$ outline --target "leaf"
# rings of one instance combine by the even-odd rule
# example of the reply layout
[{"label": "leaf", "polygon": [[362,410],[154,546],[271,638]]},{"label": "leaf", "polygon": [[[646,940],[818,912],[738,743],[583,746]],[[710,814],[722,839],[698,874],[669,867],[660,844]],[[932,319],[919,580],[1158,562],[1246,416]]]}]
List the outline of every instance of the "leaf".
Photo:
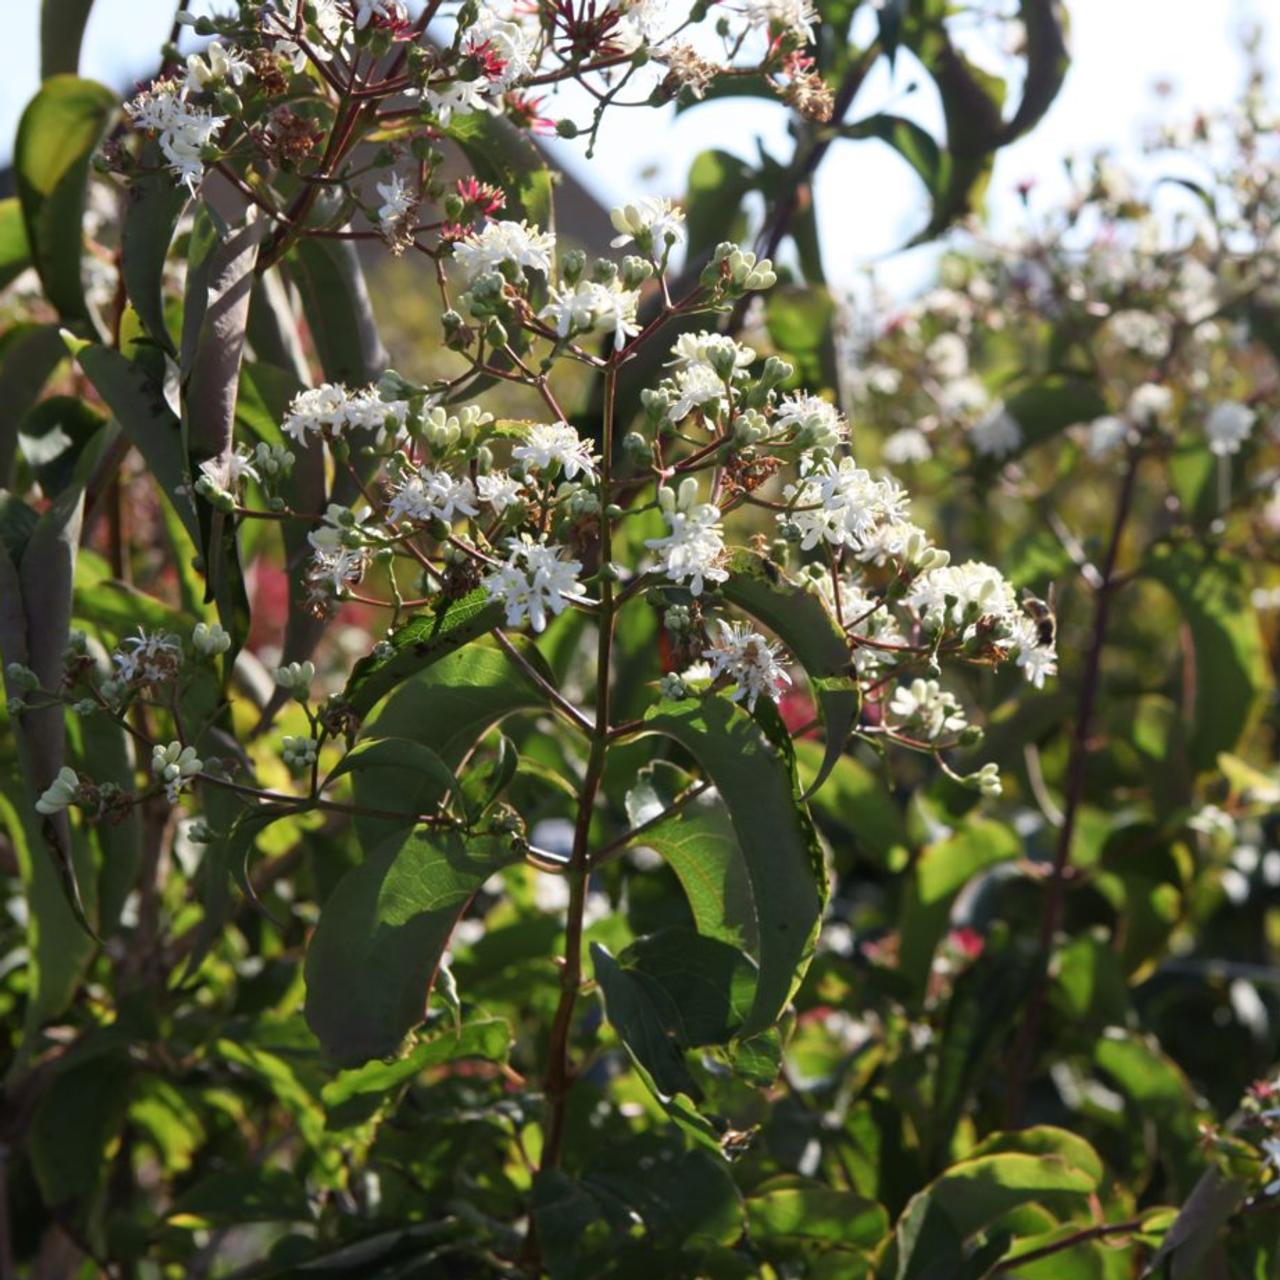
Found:
[{"label": "leaf", "polygon": [[796,381],[802,384],[834,385],[837,379],[834,334],[836,308],[830,293],[820,285],[797,286],[779,284],[766,297],[766,327],[779,352],[793,362],[796,368]]},{"label": "leaf", "polygon": [[879,113],[853,123],[839,126],[839,136],[852,140],[879,139],[897,151],[916,173],[932,197],[939,201],[944,198],[950,181],[951,157],[939,147],[932,135],[914,121],[888,113]]},{"label": "leaf", "polygon": [[1142,1273],[1144,1280],[1150,1277],[1168,1277],[1172,1280],[1194,1280],[1202,1275],[1201,1262],[1218,1241],[1221,1229],[1243,1204],[1253,1189],[1250,1184],[1230,1177],[1216,1168],[1209,1168],[1200,1178],[1166,1234],[1163,1242]]},{"label": "leaf", "polygon": [[5,414],[0,420],[0,484],[7,483],[18,442],[18,425],[22,417],[34,404],[59,364],[66,356],[66,349],[57,326],[32,323],[11,323],[0,334],[0,404],[5,405]]},{"label": "leaf", "polygon": [[18,445],[46,497],[55,497],[74,480],[77,461],[82,451],[105,424],[103,416],[82,400],[69,396],[52,396],[41,401],[23,416],[18,425]]},{"label": "leaf", "polygon": [[452,770],[433,750],[410,738],[388,737],[363,740],[347,753],[328,777],[329,784],[349,772],[352,776],[355,803],[360,806],[404,814],[401,820],[358,814],[353,817],[353,823],[361,846],[367,853],[397,835],[406,836],[421,818],[432,813],[445,796],[454,795],[460,813],[466,811],[460,789]]},{"label": "leaf", "polygon": [[1013,141],[1031,130],[1043,117],[1057,96],[1065,80],[1071,61],[1064,39],[1064,15],[1058,0],[1019,0],[1020,16],[1026,33],[1027,63],[1020,104],[1013,117],[1004,128],[1000,140],[1002,145]]},{"label": "leaf", "polygon": [[478,177],[499,187],[507,196],[506,217],[526,220],[544,230],[555,230],[552,197],[552,178],[543,153],[528,136],[502,117],[484,112],[475,112],[455,119],[442,132],[458,144]]},{"label": "leaf", "polygon": [[808,813],[799,799],[793,754],[785,729],[779,721],[768,731],[725,697],[712,696],[657,704],[645,717],[646,731],[670,736],[695,757],[720,794],[731,818],[745,872],[750,882],[758,928],[757,941],[758,981],[754,1001],[741,1033],[745,1037],[772,1025],[799,983],[811,957],[828,889],[820,847]]},{"label": "leaf", "polygon": [[243,1223],[285,1221],[310,1221],[314,1215],[308,1200],[306,1185],[291,1170],[275,1168],[256,1168],[251,1164],[244,1168],[209,1174],[177,1198],[167,1217],[171,1224],[197,1228],[237,1225]]},{"label": "leaf", "polygon": [[416,615],[394,632],[386,643],[392,652],[384,655],[372,654],[355,663],[343,694],[357,716],[362,718],[383,697],[400,683],[501,624],[504,615],[501,604],[490,599],[482,587],[458,600],[444,604],[432,613]]},{"label": "leaf", "polygon": [[460,1028],[440,1031],[413,1044],[403,1056],[390,1062],[374,1061],[353,1069],[340,1072],[321,1089],[321,1099],[331,1114],[331,1123],[341,1123],[341,1112],[348,1104],[382,1100],[394,1090],[428,1070],[463,1058],[477,1058],[500,1063],[507,1059],[512,1043],[511,1029],[505,1020],[498,1018],[481,1018],[463,1024]]},{"label": "leaf", "polygon": [[295,242],[285,257],[285,269],[299,290],[309,331],[327,381],[359,386],[374,382],[388,366],[389,359],[380,338],[359,259],[351,241],[306,236]]},{"label": "leaf", "polygon": [[171,175],[159,165],[158,144],[150,143],[144,149],[144,165],[152,163],[159,171],[139,173],[130,183],[121,235],[122,273],[128,297],[148,336],[172,355],[177,353],[166,320],[163,285],[165,264],[176,226],[189,201],[189,194],[185,186],[173,182]]},{"label": "leaf", "polygon": [[[259,248],[268,223],[251,205],[242,224],[221,231],[210,247],[207,258],[191,262],[183,328],[184,375],[182,401],[187,467],[194,478],[206,461],[227,465],[234,451],[234,423],[249,306]],[[216,602],[219,621],[232,637],[232,646],[223,662],[228,675],[249,628],[249,606],[240,563],[234,519],[215,509],[208,500],[196,494],[199,547],[205,566],[206,602]]]},{"label": "leaf", "polygon": [[58,75],[46,80],[21,116],[14,151],[16,184],[32,258],[49,300],[66,320],[88,320],[81,279],[82,223],[90,161],[107,129],[116,104],[115,95],[103,85],[71,75]]},{"label": "leaf", "polygon": [[0,290],[4,289],[30,265],[31,259],[29,246],[20,203],[15,196],[0,200]]},{"label": "leaf", "polygon": [[395,1052],[411,1028],[422,1021],[435,970],[457,920],[485,879],[520,857],[510,840],[481,835],[464,839],[455,832],[417,831],[403,842],[393,839],[344,875],[324,905],[308,950],[305,968],[307,1021],[330,1056],[341,1062],[356,1063]]},{"label": "leaf", "polygon": [[745,196],[752,188],[758,176],[746,162],[728,152],[708,149],[695,156],[689,172],[685,205],[688,243],[687,254],[690,263],[701,262],[723,241],[735,238],[732,234]]},{"label": "leaf", "polygon": [[63,73],[74,75],[78,69],[82,41],[93,0],[41,0],[40,52],[40,72],[42,81]]},{"label": "leaf", "polygon": [[1065,375],[1049,375],[1005,398],[1004,409],[1021,425],[1023,438],[1017,453],[1047,442],[1070,426],[1091,421],[1107,413],[1106,402],[1093,383]]},{"label": "leaf", "polygon": [[1195,657],[1194,696],[1190,750],[1193,763],[1200,771],[1214,768],[1219,754],[1232,751],[1253,724],[1274,682],[1257,616],[1249,601],[1249,576],[1239,560],[1187,542],[1172,548],[1160,547],[1146,560],[1141,572],[1161,583],[1174,597],[1190,630]]},{"label": "leaf", "polygon": [[997,863],[1018,857],[1022,851],[1021,842],[1010,829],[993,821],[980,820],[969,823],[953,835],[926,847],[914,864],[899,913],[900,929],[899,969],[922,991],[927,978],[935,947],[947,929],[952,904],[960,892],[976,874]]},{"label": "leaf", "polygon": [[199,536],[195,512],[189,500],[178,492],[186,482],[180,422],[166,401],[163,391],[143,366],[102,345],[77,341],[64,333],[67,346],[132,443],[140,452],[150,473],[177,513],[194,542]]},{"label": "leaf", "polygon": [[[958,1247],[1020,1205],[1044,1202],[1076,1204],[1083,1208],[1097,1183],[1089,1171],[1075,1167],[1060,1155],[1035,1155],[1020,1153],[999,1153],[979,1156],[955,1164],[910,1200],[895,1229],[898,1254],[896,1280],[943,1280],[958,1273],[954,1262],[963,1255]],[[1009,1243],[1003,1239],[991,1262],[1003,1255]],[[964,1275],[987,1274],[965,1270]]]},{"label": "leaf", "polygon": [[806,799],[821,787],[842,755],[852,727],[861,711],[861,697],[857,681],[852,676],[849,642],[817,593],[784,576],[766,557],[744,550],[735,552],[728,565],[729,576],[721,588],[725,597],[773,631],[805,669],[824,723],[826,745],[822,763],[806,791]]},{"label": "leaf", "polygon": [[889,1216],[881,1205],[857,1195],[796,1174],[774,1175],[758,1186],[746,1200],[747,1221],[754,1243],[771,1255],[777,1247],[797,1244],[818,1245],[825,1249],[870,1250],[880,1243],[890,1228]]}]

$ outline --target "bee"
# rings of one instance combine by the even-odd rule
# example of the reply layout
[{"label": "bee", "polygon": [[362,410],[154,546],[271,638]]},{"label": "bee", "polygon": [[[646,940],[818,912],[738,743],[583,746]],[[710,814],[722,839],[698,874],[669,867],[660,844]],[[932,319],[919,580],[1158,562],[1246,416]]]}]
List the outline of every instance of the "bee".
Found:
[{"label": "bee", "polygon": [[1055,588],[1050,584],[1047,601],[1037,597],[1027,590],[1023,591],[1022,602],[1024,610],[1036,625],[1037,645],[1042,648],[1052,647],[1056,639]]}]

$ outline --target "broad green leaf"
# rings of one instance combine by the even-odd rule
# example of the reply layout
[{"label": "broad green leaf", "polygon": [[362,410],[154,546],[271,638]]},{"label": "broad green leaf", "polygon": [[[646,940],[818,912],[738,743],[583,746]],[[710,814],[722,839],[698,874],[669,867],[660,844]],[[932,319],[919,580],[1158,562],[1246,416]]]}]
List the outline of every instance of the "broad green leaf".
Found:
[{"label": "broad green leaf", "polygon": [[809,803],[816,817],[840,829],[842,837],[835,845],[834,855],[837,868],[843,872],[850,870],[858,854],[877,866],[893,872],[901,870],[909,858],[910,843],[901,809],[878,774],[851,756],[841,756],[835,763],[825,785],[819,790],[815,782],[824,763],[827,748],[812,740],[799,739],[794,744],[801,782],[810,798]]},{"label": "broad green leaf", "polygon": [[145,150],[158,171],[139,174],[131,182],[121,235],[122,273],[129,300],[149,337],[172,354],[177,353],[166,319],[163,283],[165,263],[176,226],[189,201],[189,194],[185,186],[174,182],[171,174],[159,166],[157,144],[149,144]]},{"label": "broad green leaf", "polygon": [[416,615],[396,630],[387,642],[391,652],[384,654],[371,654],[355,664],[343,694],[357,716],[363,717],[389,692],[404,681],[499,625],[503,619],[502,606],[489,598],[481,587],[459,600],[443,604],[433,612]]},{"label": "broad green leaf", "polygon": [[444,131],[463,151],[477,176],[497,186],[506,194],[508,203],[504,216],[524,219],[545,230],[554,230],[554,218],[551,174],[544,155],[528,136],[502,117],[482,112],[475,112],[454,119]]},{"label": "broad green leaf", "polygon": [[291,1170],[280,1168],[259,1168],[249,1165],[239,1169],[210,1173],[177,1198],[167,1216],[170,1223],[199,1228],[230,1226],[254,1222],[309,1221],[314,1215],[308,1200],[306,1185]]},{"label": "broad green leaf", "polygon": [[[940,1268],[954,1265],[958,1246],[1011,1211],[1031,1202],[1073,1206],[1084,1210],[1096,1184],[1092,1174],[1071,1164],[1059,1154],[1033,1155],[1019,1152],[988,1154],[958,1162],[912,1198],[896,1226],[897,1262],[896,1280],[922,1280],[957,1273]],[[1008,1243],[1003,1240],[995,1258],[1003,1255]]]},{"label": "broad green leaf", "polygon": [[23,416],[35,403],[59,364],[66,356],[66,349],[56,324],[10,323],[0,335],[0,404],[5,405],[5,413],[0,418],[0,487],[8,483],[18,445],[19,424]]},{"label": "broad green leaf", "polygon": [[777,1247],[798,1244],[819,1246],[824,1249],[864,1251],[874,1249],[889,1231],[890,1223],[885,1209],[875,1202],[797,1174],[781,1174],[770,1178],[755,1189],[746,1200],[747,1219],[753,1242],[770,1253]]},{"label": "broad green leaf", "polygon": [[835,305],[830,293],[820,285],[780,285],[771,289],[766,298],[766,327],[780,354],[792,361],[796,370],[795,382],[808,385],[832,385],[836,382]]},{"label": "broad green leaf", "polygon": [[741,1033],[747,1036],[772,1024],[801,980],[811,956],[828,890],[827,878],[816,834],[798,793],[794,757],[786,731],[769,704],[758,722],[724,697],[711,696],[657,704],[645,717],[645,731],[669,736],[693,755],[719,792],[731,818],[746,876],[751,884],[757,927],[758,982],[752,1008]]},{"label": "broad green leaf", "polygon": [[73,75],[78,71],[82,38],[94,0],[41,0],[40,49],[40,72],[42,80],[65,73]]},{"label": "broad green leaf", "polygon": [[346,874],[325,903],[306,958],[306,1019],[328,1053],[339,1062],[357,1063],[396,1052],[408,1032],[423,1019],[430,987],[455,923],[485,879],[521,857],[510,840],[491,836],[460,837],[456,832],[419,830],[403,842],[395,837]]},{"label": "broad green leaf", "polygon": [[929,971],[935,946],[946,932],[952,904],[962,889],[978,873],[997,863],[1018,857],[1022,851],[1021,842],[1010,829],[993,821],[980,820],[967,824],[953,835],[926,847],[913,865],[900,911],[900,940],[899,967],[921,991]]},{"label": "broad green leaf", "polygon": [[307,323],[326,380],[360,386],[376,381],[388,364],[388,356],[380,338],[359,259],[351,241],[311,237],[297,240],[284,260],[285,269],[299,290]]},{"label": "broad green leaf", "polygon": [[842,755],[850,731],[859,714],[862,701],[857,682],[851,675],[851,654],[847,639],[817,593],[786,577],[770,560],[751,551],[739,550],[728,563],[729,576],[721,588],[726,598],[772,630],[804,668],[823,720],[826,739],[825,753],[816,775],[807,785],[806,797],[820,789]]},{"label": "broad green leaf", "polygon": [[20,203],[15,196],[0,200],[0,291],[5,288],[31,264],[31,255]]},{"label": "broad green leaf", "polygon": [[1255,720],[1274,683],[1257,617],[1249,602],[1249,578],[1242,563],[1224,554],[1216,554],[1200,546],[1184,543],[1172,548],[1160,547],[1144,562],[1143,573],[1161,583],[1174,597],[1190,630],[1195,654],[1193,724],[1190,747],[1193,763],[1200,770],[1213,769],[1220,753],[1233,751]]},{"label": "broad green leaf", "polygon": [[322,1088],[321,1097],[326,1108],[335,1113],[347,1103],[383,1098],[400,1086],[432,1068],[464,1058],[477,1058],[498,1062],[505,1061],[511,1048],[512,1036],[508,1022],[499,1018],[482,1018],[465,1023],[457,1029],[449,1027],[413,1044],[403,1056],[388,1062],[374,1061],[353,1069],[340,1072]]},{"label": "broad green leaf", "polygon": [[25,110],[20,121],[14,151],[15,176],[31,255],[49,300],[66,320],[88,320],[81,279],[82,223],[90,161],[104,135],[116,105],[116,96],[103,85],[71,75],[56,75],[46,80]]},{"label": "broad green leaf", "polygon": [[400,819],[366,814],[355,814],[353,822],[360,845],[367,853],[398,835],[407,835],[423,815],[430,815],[446,796],[453,795],[461,815],[465,808],[457,781],[448,765],[431,749],[409,738],[388,737],[363,740],[347,753],[328,777],[329,784],[346,774],[351,774],[355,804],[365,807],[403,815]]},{"label": "broad green leaf", "polygon": [[1096,1189],[1103,1182],[1104,1168],[1101,1158],[1087,1140],[1065,1129],[1047,1125],[1039,1125],[1020,1130],[995,1132],[983,1140],[968,1153],[968,1159],[1003,1153],[1020,1153],[1033,1156],[1058,1156],[1070,1166],[1091,1178]]},{"label": "broad green leaf", "polygon": [[39,402],[22,417],[18,425],[18,445],[46,497],[54,497],[73,482],[77,461],[82,450],[105,424],[104,417],[84,401],[70,396],[51,396]]},{"label": "broad green leaf", "polygon": [[693,160],[687,182],[686,209],[689,262],[701,262],[723,241],[733,239],[744,197],[758,177],[746,162],[725,151],[709,150],[700,152]]}]

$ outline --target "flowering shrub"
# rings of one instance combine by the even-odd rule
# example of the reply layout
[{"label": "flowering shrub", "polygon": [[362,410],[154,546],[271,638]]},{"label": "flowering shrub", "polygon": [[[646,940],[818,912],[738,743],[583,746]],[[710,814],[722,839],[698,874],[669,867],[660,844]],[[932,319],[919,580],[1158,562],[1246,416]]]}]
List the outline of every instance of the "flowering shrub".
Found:
[{"label": "flowering shrub", "polygon": [[[910,160],[929,189],[928,237],[973,211],[997,149],[1036,123],[1066,72],[1060,13],[1047,1],[1022,4],[1023,90],[1011,112],[934,0],[834,7],[768,0],[666,13],[658,4],[415,7],[388,0],[245,1],[220,17],[177,17],[210,42],[125,98],[70,74],[51,74],[23,117],[16,148],[19,197],[0,206],[0,278],[9,284],[0,372],[16,403],[4,446],[0,634],[7,698],[0,804],[15,892],[5,974],[9,1236],[0,1235],[0,1269],[38,1274],[722,1276],[1128,1274],[1160,1254],[1181,1268],[1262,1234],[1241,1216],[1264,1203],[1276,1163],[1265,1086],[1246,1105],[1256,1127],[1195,1142],[1199,1110],[1178,1067],[1145,1035],[1161,1018],[1128,990],[1180,945],[1183,902],[1241,823],[1260,821],[1277,783],[1230,753],[1254,726],[1267,674],[1256,626],[1237,602],[1263,485],[1245,474],[1271,390],[1241,341],[1210,324],[1196,253],[1131,246],[1111,274],[1053,250],[956,260],[964,285],[868,339],[855,375],[856,440],[837,396],[837,313],[817,251],[810,183],[835,139],[880,138]],[[554,230],[552,176],[530,134],[594,140],[605,111],[756,94],[793,113],[795,156],[754,169],[720,151],[697,157],[684,201],[645,196],[612,211],[610,252],[597,257]],[[1111,598],[1131,578],[1118,553],[1136,516],[1153,522],[1149,570],[1185,607],[1191,646],[1230,656],[1222,689],[1197,671],[1190,739],[1178,706],[1145,687],[1134,739],[1097,817],[1086,804]],[[1062,660],[1051,604],[1018,590],[1062,571],[1015,516],[971,531],[936,481],[968,466],[1002,512],[1068,428],[1095,464],[1123,455],[1121,497],[1100,571],[1060,513],[1055,536],[1098,591],[1083,674]],[[395,262],[436,311],[421,369],[389,369],[357,248]],[[1268,187],[1222,211],[1205,272],[1241,272],[1231,303],[1266,334],[1270,252],[1257,243]],[[936,81],[947,137],[885,113],[847,118],[874,61],[903,52]],[[1172,1155],[1147,1156],[1081,1054],[1174,1134]],[[53,5],[47,70],[73,65],[86,5]],[[1094,867],[1100,896],[1133,930],[1106,943],[1086,930],[1113,920],[1069,891]],[[1204,422],[1179,472],[1172,424],[1189,396]],[[1069,216],[1136,221],[1100,183]],[[1142,842],[1136,867],[1110,870],[1105,824]],[[1151,498],[1136,480],[1148,450],[1182,480]],[[1206,804],[1138,791],[1144,764]],[[1231,396],[1211,401],[1196,370],[1230,368]],[[742,229],[751,194],[765,198],[755,236]],[[1245,1090],[1224,1072],[1220,1107]]]}]

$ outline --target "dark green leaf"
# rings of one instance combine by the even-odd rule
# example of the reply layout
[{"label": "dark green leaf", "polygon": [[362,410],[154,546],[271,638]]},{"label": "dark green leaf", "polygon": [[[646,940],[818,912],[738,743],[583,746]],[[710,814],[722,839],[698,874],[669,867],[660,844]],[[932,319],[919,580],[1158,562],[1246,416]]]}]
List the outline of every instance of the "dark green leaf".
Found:
[{"label": "dark green leaf", "polygon": [[174,181],[168,171],[160,168],[157,144],[151,144],[145,149],[149,162],[160,171],[140,173],[132,180],[122,228],[122,272],[129,300],[149,337],[172,354],[177,354],[166,320],[163,285],[165,263],[176,226],[189,200],[187,189]]},{"label": "dark green leaf", "polygon": [[754,1242],[770,1253],[776,1247],[799,1243],[818,1245],[825,1249],[870,1250],[880,1243],[889,1230],[889,1218],[882,1206],[853,1193],[837,1189],[801,1175],[783,1174],[771,1178],[755,1189],[746,1201],[748,1223]]},{"label": "dark green leaf", "polygon": [[396,1052],[407,1033],[423,1019],[431,983],[455,923],[485,879],[520,857],[510,840],[485,835],[464,839],[456,833],[420,830],[402,842],[396,837],[344,876],[326,902],[309,947],[306,962],[306,1018],[327,1052],[340,1062],[357,1063]]},{"label": "dark green leaf", "polygon": [[699,262],[710,254],[720,242],[737,238],[734,234],[743,198],[752,188],[757,176],[746,162],[727,152],[709,149],[698,154],[692,162],[687,183],[686,209],[689,261]]},{"label": "dark green leaf", "polygon": [[90,161],[106,130],[116,104],[116,96],[103,85],[71,75],[58,75],[46,80],[21,116],[14,151],[14,169],[31,256],[49,299],[66,320],[87,319],[81,278],[82,222]]},{"label": "dark green leaf", "polygon": [[718,790],[731,817],[747,879],[751,885],[756,919],[759,978],[753,1005],[741,1034],[749,1035],[772,1024],[802,978],[813,948],[828,887],[821,852],[808,813],[800,801],[790,740],[780,722],[769,732],[727,699],[711,696],[656,705],[645,718],[646,729],[672,738],[694,756]]},{"label": "dark green leaf", "polygon": [[503,117],[482,112],[475,112],[454,119],[444,131],[462,149],[475,173],[483,180],[494,184],[506,193],[508,202],[505,216],[524,219],[545,230],[554,230],[551,174],[543,154],[530,138]]},{"label": "dark green leaf", "polygon": [[15,196],[0,200],[0,291],[5,288],[31,264],[30,251],[20,203]]},{"label": "dark green leaf", "polygon": [[251,1165],[246,1168],[209,1174],[180,1196],[169,1212],[170,1221],[180,1220],[186,1225],[219,1226],[252,1222],[283,1221],[307,1221],[313,1217],[304,1183],[288,1169],[255,1168]]},{"label": "dark green leaf", "polygon": [[82,40],[93,0],[41,0],[40,53],[40,73],[43,80],[64,73],[74,75],[78,70]]}]

